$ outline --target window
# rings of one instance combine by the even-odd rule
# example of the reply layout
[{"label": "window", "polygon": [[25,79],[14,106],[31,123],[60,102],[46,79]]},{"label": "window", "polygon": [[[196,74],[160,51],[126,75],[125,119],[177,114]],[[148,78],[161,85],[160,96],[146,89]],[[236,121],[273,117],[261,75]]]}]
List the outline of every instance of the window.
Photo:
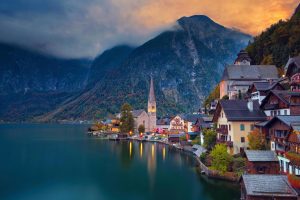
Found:
[{"label": "window", "polygon": [[241,143],[245,143],[245,137],[241,137]]},{"label": "window", "polygon": [[223,118],[223,113],[222,111],[221,117]]},{"label": "window", "polygon": [[231,124],[229,124],[229,131],[231,131]]},{"label": "window", "polygon": [[287,110],[284,110],[284,115],[287,115]]},{"label": "window", "polygon": [[245,125],[244,124],[240,124],[240,130],[243,131],[245,130]]},{"label": "window", "polygon": [[250,128],[252,132],[254,129],[254,124],[251,124]]}]

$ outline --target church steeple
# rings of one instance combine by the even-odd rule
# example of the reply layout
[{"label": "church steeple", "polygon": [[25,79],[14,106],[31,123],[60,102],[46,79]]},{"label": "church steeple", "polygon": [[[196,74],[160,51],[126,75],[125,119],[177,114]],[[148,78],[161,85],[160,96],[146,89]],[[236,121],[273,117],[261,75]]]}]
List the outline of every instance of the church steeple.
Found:
[{"label": "church steeple", "polygon": [[148,113],[156,113],[156,101],[155,97],[154,88],[153,79],[151,75],[150,86],[150,87],[148,99]]}]

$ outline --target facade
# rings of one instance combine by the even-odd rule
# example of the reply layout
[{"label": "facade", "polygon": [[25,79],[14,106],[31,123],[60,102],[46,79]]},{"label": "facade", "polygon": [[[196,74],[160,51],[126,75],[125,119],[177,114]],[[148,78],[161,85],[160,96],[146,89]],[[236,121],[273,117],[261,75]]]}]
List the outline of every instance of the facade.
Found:
[{"label": "facade", "polygon": [[228,95],[230,99],[238,99],[240,95],[243,96],[248,91],[249,87],[253,82],[262,81],[278,81],[278,75],[276,67],[273,65],[250,65],[250,59],[247,53],[242,50],[238,55],[237,59],[234,63],[234,65],[230,65],[225,68],[220,84],[220,98],[225,97],[223,96]]},{"label": "facade", "polygon": [[266,175],[268,174],[258,175],[250,174],[248,175],[243,175],[241,181],[241,200],[293,200],[297,200],[298,196],[297,192],[295,191],[288,181],[287,176],[283,175]]},{"label": "facade", "polygon": [[175,117],[171,119],[170,124],[169,132],[170,131],[172,133],[181,133],[185,131],[184,123],[184,119],[179,115],[175,116]]},{"label": "facade", "polygon": [[279,162],[277,156],[274,151],[270,151],[250,150],[245,150],[246,159],[246,173],[249,174],[279,174]]},{"label": "facade", "polygon": [[261,104],[261,107],[269,118],[271,118],[278,115],[300,115],[300,92],[295,92],[284,90],[271,90],[267,96],[264,99]]},{"label": "facade", "polygon": [[213,122],[217,124],[217,143],[222,143],[226,144],[228,148],[228,152],[231,154],[237,154],[242,152],[247,149],[248,145],[248,134],[254,129],[254,125],[259,122],[266,120],[265,114],[260,110],[258,101],[236,100],[221,100],[218,104],[216,111],[213,117]]},{"label": "facade", "polygon": [[167,132],[169,130],[170,126],[170,119],[168,118],[163,118],[158,120],[157,119],[156,126],[157,130],[158,128],[158,132]]},{"label": "facade", "polygon": [[251,98],[253,100],[258,100],[261,105],[262,100],[266,97],[269,92],[269,91],[274,90],[284,90],[284,88],[279,82],[265,81],[262,81],[258,82],[253,82],[253,83],[249,88],[247,92],[247,98]]},{"label": "facade", "polygon": [[298,175],[300,175],[300,170],[299,166],[295,166],[292,162],[291,164],[289,158],[285,155],[290,151],[290,147],[292,147],[292,150],[297,150],[293,148],[296,143],[289,143],[289,138],[290,140],[295,139],[289,135],[294,132],[294,129],[298,129],[298,124],[300,124],[300,116],[276,116],[265,125],[265,127],[269,130],[271,150],[275,152],[277,154],[280,166],[280,170],[283,172],[288,173],[294,173]]}]

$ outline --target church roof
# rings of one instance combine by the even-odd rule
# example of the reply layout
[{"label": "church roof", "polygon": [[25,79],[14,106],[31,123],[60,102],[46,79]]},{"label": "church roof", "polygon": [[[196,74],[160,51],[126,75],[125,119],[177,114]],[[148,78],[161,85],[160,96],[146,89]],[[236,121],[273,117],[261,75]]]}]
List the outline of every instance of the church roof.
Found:
[{"label": "church roof", "polygon": [[144,112],[146,111],[143,109],[139,109],[141,110],[133,110],[132,113],[133,117],[135,118],[139,116]]},{"label": "church roof", "polygon": [[148,98],[148,102],[151,103],[155,102],[156,100],[155,99],[154,86],[153,82],[153,78],[151,77],[150,85],[150,89]]},{"label": "church roof", "polygon": [[261,80],[278,79],[278,75],[277,68],[273,65],[228,65],[225,69],[223,75],[222,80],[241,80],[245,81],[250,80]]}]

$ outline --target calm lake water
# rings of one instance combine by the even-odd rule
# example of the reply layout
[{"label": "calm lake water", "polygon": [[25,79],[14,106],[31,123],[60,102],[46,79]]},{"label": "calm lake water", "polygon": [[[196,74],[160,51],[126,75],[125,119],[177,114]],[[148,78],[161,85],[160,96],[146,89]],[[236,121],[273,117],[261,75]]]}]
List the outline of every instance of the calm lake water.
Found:
[{"label": "calm lake water", "polygon": [[203,200],[238,200],[240,196],[238,185],[234,185],[220,181],[208,180],[197,172],[194,159],[186,154],[177,151],[160,144],[129,142],[120,142],[106,141],[90,137],[85,134],[86,126],[78,125],[33,125],[23,124],[21,125],[0,125],[0,200],[7,200],[128,200],[154,200],[179,199],[188,200],[192,199]]}]

